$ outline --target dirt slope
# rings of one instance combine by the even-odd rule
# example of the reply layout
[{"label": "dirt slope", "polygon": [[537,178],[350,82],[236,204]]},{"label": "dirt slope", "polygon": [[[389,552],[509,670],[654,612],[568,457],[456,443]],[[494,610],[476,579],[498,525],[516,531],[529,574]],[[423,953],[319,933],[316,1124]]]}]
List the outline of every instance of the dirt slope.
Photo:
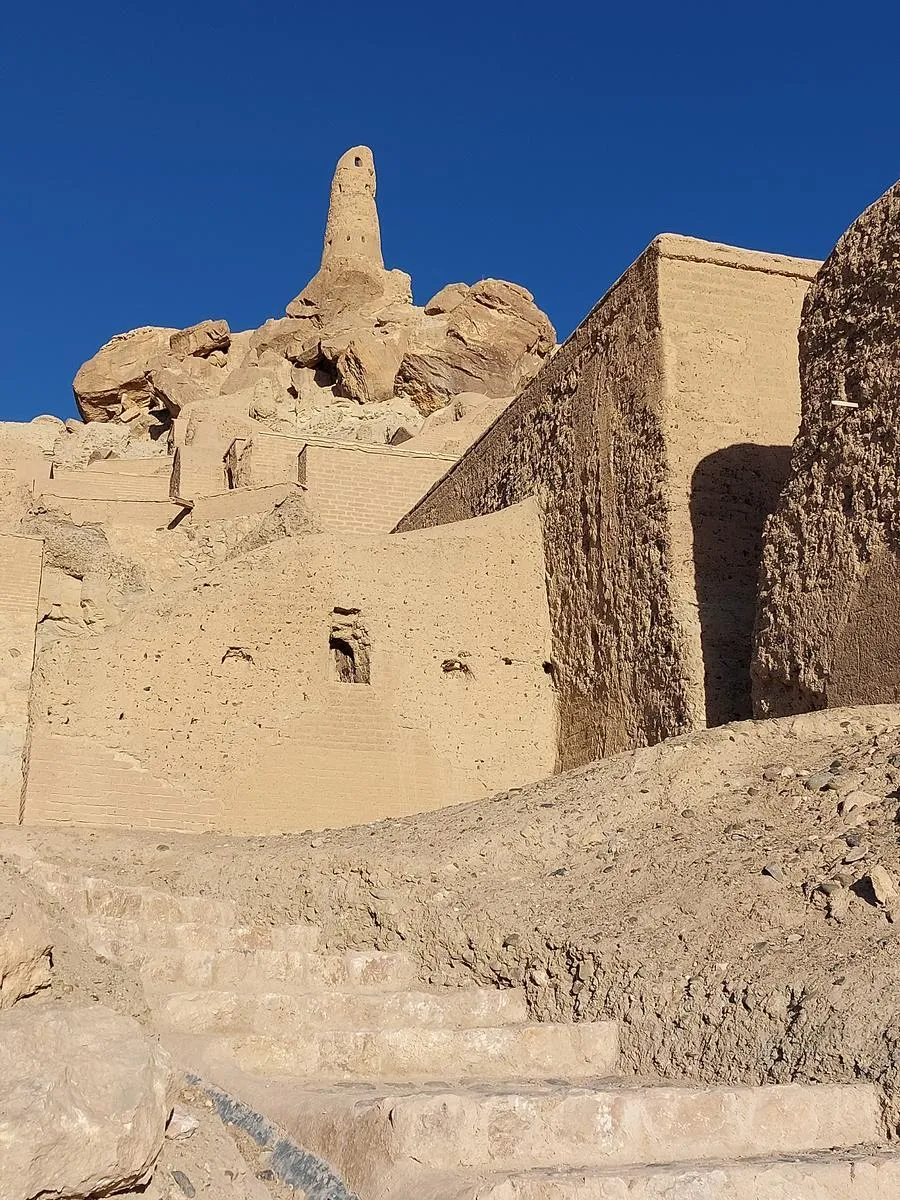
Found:
[{"label": "dirt slope", "polygon": [[[56,831],[4,831],[3,838],[25,838],[45,854],[106,876],[236,900],[250,921],[317,920],[331,945],[408,945],[421,959],[424,979],[525,983],[535,1014],[576,1019],[612,1015],[622,1019],[626,1064],[642,1074],[717,1080],[880,1080],[892,1094],[898,1076],[893,1053],[900,1040],[900,907],[892,921],[890,879],[900,888],[900,706],[834,711],[720,728],[631,753],[482,802],[356,829],[272,838],[195,838]],[[868,877],[877,865],[890,877],[875,876],[888,905],[879,904]]]}]

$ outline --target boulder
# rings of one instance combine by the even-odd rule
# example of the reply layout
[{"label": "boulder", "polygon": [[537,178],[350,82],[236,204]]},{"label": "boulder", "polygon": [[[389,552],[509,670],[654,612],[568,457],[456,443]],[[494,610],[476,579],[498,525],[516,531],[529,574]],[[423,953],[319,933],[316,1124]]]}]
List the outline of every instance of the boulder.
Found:
[{"label": "boulder", "polygon": [[230,330],[227,322],[223,320],[207,320],[172,334],[170,340],[170,348],[174,354],[181,357],[192,356],[204,357],[219,351],[227,351],[231,339]]},{"label": "boulder", "polygon": [[85,421],[110,421],[133,406],[147,407],[154,403],[155,397],[150,379],[151,371],[168,355],[171,337],[179,331],[161,327],[142,327],[114,337],[79,369],[72,384],[78,411]]},{"label": "boulder", "polygon": [[753,668],[754,709],[759,716],[777,716],[829,707],[898,701],[900,692],[900,459],[897,452],[900,412],[900,182],[863,213],[845,233],[816,276],[804,303],[799,342],[802,413],[800,430],[793,447],[790,473],[777,509],[766,524],[757,611]]},{"label": "boulder", "polygon": [[293,366],[291,386],[297,400],[297,410],[320,409],[333,402],[336,398],[333,384],[327,381],[331,377],[316,369]]},{"label": "boulder", "polygon": [[387,270],[351,264],[342,264],[339,268],[317,276],[285,309],[289,317],[300,317],[313,312],[324,322],[345,318],[348,314],[373,318],[394,312],[397,308],[412,307],[412,291],[411,276],[398,269]]},{"label": "boulder", "polygon": [[18,1000],[51,984],[51,954],[52,941],[45,919],[38,909],[16,890],[3,885],[0,889],[0,1010],[11,1008]]},{"label": "boulder", "polygon": [[426,304],[424,310],[427,315],[437,315],[450,313],[459,306],[469,293],[469,285],[462,283],[453,283],[445,286]]},{"label": "boulder", "polygon": [[30,1200],[34,1197],[83,1197],[103,1195],[139,1186],[149,1178],[163,1141],[173,1095],[173,1073],[166,1053],[144,1034],[137,1022],[102,1007],[64,1004],[22,1006],[0,1017],[0,1200]]},{"label": "boulder", "polygon": [[[365,404],[392,399],[395,393],[395,381],[403,356],[406,339],[398,332],[392,336],[381,331],[363,329],[355,333],[334,357],[333,362],[336,378],[336,387],[339,394]],[[323,355],[328,358],[326,344],[323,342]]]},{"label": "boulder", "polygon": [[461,392],[480,392],[494,399],[516,394],[532,379],[555,346],[555,332],[547,316],[535,306],[530,292],[514,284],[488,279],[475,284],[450,312],[423,316],[410,330],[408,346],[397,374],[397,390],[409,396],[423,413],[428,414],[445,405],[451,396]]},{"label": "boulder", "polygon": [[260,355],[267,350],[273,350],[280,356],[300,366],[314,366],[318,358],[321,333],[321,322],[317,315],[312,317],[271,319],[253,333],[250,339],[250,347]]},{"label": "boulder", "polygon": [[190,406],[177,422],[177,444],[218,446],[223,454],[234,439],[251,437],[254,431],[264,428],[249,416],[249,407],[253,397],[253,389],[247,389],[237,394],[210,398]]},{"label": "boulder", "polygon": [[209,398],[209,389],[190,372],[177,366],[165,366],[153,370],[151,376],[154,393],[170,414],[175,418],[187,405]]}]

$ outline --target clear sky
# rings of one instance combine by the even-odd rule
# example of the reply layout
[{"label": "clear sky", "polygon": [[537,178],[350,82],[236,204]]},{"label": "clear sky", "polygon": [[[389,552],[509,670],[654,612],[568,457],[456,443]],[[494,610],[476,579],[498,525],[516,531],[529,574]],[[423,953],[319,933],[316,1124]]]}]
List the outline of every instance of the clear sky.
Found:
[{"label": "clear sky", "polygon": [[332,166],[343,150],[360,142],[374,147],[386,265],[409,271],[420,304],[447,282],[495,276],[527,285],[564,337],[657,232],[672,231],[754,248],[822,258],[852,219],[900,175],[900,5],[889,3],[644,3],[422,2],[258,2],[46,0],[5,6],[0,31],[0,419],[24,419],[44,411],[72,415],[71,380],[80,364],[114,333],[145,324],[184,326],[208,317],[225,317],[233,328],[250,328],[281,311],[317,269]]}]

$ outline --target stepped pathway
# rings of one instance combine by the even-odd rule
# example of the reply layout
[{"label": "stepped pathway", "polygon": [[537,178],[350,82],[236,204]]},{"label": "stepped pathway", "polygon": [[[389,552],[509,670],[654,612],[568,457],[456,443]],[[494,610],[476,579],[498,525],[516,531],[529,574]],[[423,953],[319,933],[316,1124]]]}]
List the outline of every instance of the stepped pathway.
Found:
[{"label": "stepped pathway", "polygon": [[554,1024],[529,1022],[520,990],[425,989],[408,954],[371,951],[331,953],[318,948],[319,930],[308,925],[260,929],[241,928],[230,905],[86,878],[33,859],[19,865],[77,920],[97,953],[137,968],[163,1039],[187,1069],[271,1120],[327,1164],[361,1200],[711,1200],[891,1200],[900,1195],[900,1156],[885,1148],[877,1089],[870,1085],[683,1086],[615,1078],[619,1033],[613,1023]]}]

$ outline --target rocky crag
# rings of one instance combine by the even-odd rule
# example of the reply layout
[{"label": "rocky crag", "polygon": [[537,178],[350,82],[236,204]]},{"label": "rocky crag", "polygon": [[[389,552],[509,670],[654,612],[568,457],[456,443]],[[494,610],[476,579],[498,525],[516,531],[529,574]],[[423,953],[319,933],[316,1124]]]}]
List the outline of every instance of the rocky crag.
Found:
[{"label": "rocky crag", "polygon": [[[225,320],[206,320],[185,330],[150,326],[116,335],[79,369],[73,384],[75,398],[84,423],[114,426],[91,439],[116,443],[116,453],[140,457],[164,449],[173,418],[183,418],[185,442],[211,435],[220,439],[251,435],[255,430],[396,445],[414,436],[429,415],[446,407],[455,396],[473,393],[487,401],[513,397],[535,374],[555,347],[555,330],[523,286],[492,279],[447,285],[423,307],[413,305],[410,276],[384,267],[376,201],[376,180],[372,152],[362,145],[346,152],[338,162],[333,182],[320,270],[279,317],[271,318],[256,330],[232,332]],[[67,430],[77,438],[82,428],[73,422]]]}]

